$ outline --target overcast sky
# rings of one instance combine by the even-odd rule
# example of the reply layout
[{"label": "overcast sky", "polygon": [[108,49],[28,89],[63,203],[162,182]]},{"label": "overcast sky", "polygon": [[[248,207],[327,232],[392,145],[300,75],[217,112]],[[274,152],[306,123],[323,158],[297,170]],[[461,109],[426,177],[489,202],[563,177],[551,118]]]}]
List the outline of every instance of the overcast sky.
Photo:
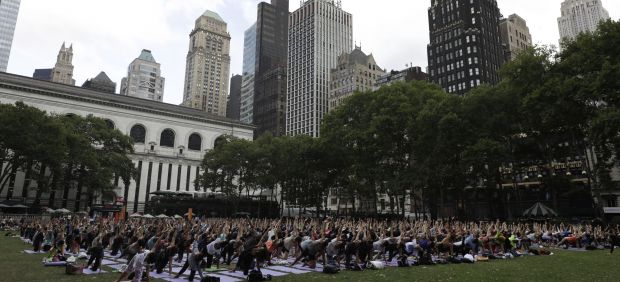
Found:
[{"label": "overcast sky", "polygon": [[[260,0],[22,0],[8,67],[8,72],[31,77],[35,68],[50,68],[54,65],[57,53],[63,41],[74,44],[74,78],[78,85],[104,71],[117,83],[117,89],[129,63],[140,54],[141,49],[151,49],[156,60],[162,65],[162,74],[166,79],[164,102],[179,104],[182,100],[185,60],[188,49],[189,33],[194,26],[195,19],[208,9],[218,12],[227,23],[231,38],[231,76],[242,71],[243,33],[256,19],[256,7]],[[427,12],[431,0],[343,0],[343,9],[353,15],[354,39],[366,53],[372,53],[380,66],[389,70],[404,68],[408,62],[425,68],[427,64],[426,47],[429,40]],[[557,45],[558,36],[557,18],[560,14],[560,0],[497,0],[503,16],[517,13],[527,21],[535,44]],[[620,0],[601,0],[613,19],[617,21],[620,16]],[[291,11],[299,7],[300,0],[290,0]]]}]

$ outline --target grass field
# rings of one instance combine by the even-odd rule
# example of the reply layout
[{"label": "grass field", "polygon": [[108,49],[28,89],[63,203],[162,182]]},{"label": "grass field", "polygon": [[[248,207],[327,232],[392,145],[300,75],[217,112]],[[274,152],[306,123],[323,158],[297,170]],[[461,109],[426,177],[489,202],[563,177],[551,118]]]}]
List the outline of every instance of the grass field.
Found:
[{"label": "grass field", "polygon": [[[272,281],[292,281],[296,282],[315,281],[385,281],[393,282],[400,281],[564,281],[596,282],[601,281],[620,281],[620,250],[611,255],[606,251],[578,252],[555,250],[553,256],[536,256],[526,257],[510,260],[495,260],[483,263],[433,266],[429,267],[387,268],[385,270],[356,272],[344,271],[335,275],[316,273],[297,275],[290,275],[276,278]],[[114,281],[119,277],[119,273],[111,273],[112,269],[104,267],[108,274],[71,276],[64,274],[64,267],[43,267],[41,262],[43,255],[28,255],[20,252],[26,249],[30,249],[29,245],[23,243],[17,238],[5,237],[4,233],[0,233],[0,281]]]}]

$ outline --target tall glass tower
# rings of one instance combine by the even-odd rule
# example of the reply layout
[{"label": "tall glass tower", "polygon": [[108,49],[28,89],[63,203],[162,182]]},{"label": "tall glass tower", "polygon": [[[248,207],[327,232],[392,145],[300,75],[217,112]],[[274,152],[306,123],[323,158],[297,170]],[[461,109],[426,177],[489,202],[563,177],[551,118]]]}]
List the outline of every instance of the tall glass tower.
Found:
[{"label": "tall glass tower", "polygon": [[6,72],[11,49],[12,42],[18,14],[20,4],[20,0],[0,0],[0,72]]},{"label": "tall glass tower", "polygon": [[352,15],[342,9],[340,0],[307,0],[295,11],[289,15],[288,33],[289,42],[287,80],[286,134],[291,136],[303,134],[318,138],[320,134],[320,123],[328,110],[329,76],[331,69],[337,67],[337,59],[340,54],[350,52],[353,48],[352,29]]}]

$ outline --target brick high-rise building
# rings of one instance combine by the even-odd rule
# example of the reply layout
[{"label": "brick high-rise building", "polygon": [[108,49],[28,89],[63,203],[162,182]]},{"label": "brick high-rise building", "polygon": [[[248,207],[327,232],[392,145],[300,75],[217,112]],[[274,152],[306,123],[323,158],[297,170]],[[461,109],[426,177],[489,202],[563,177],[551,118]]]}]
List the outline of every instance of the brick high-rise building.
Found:
[{"label": "brick high-rise building", "polygon": [[498,72],[504,61],[504,52],[500,41],[499,22],[501,15],[496,0],[431,0],[431,6],[428,10],[430,43],[427,48],[428,62],[428,73],[430,81],[439,85],[450,93],[463,95],[471,89],[483,84],[496,84],[500,80]]},{"label": "brick high-rise building", "polygon": [[220,116],[226,116],[227,101],[229,88],[230,54],[230,35],[227,30],[227,23],[216,13],[208,10],[195,21],[195,27],[190,34],[189,50],[186,61],[185,85],[182,105],[189,107],[199,109]]},{"label": "brick high-rise building", "polygon": [[505,53],[505,61],[514,60],[520,52],[527,48],[532,46],[532,37],[529,31],[526,21],[517,14],[512,14],[507,18],[500,20],[500,34]]}]

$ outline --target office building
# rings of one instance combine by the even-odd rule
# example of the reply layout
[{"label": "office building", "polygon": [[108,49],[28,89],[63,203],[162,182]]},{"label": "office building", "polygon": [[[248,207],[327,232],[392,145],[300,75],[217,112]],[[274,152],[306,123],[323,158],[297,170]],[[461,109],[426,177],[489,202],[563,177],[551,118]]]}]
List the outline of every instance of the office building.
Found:
[{"label": "office building", "polygon": [[0,0],[0,72],[6,72],[10,55],[12,43],[18,15],[20,3],[20,0]]},{"label": "office building", "polygon": [[505,58],[506,61],[514,60],[521,51],[532,46],[532,38],[525,20],[516,14],[512,14],[507,18],[500,20],[500,32],[503,48],[504,46]]},{"label": "office building", "polygon": [[75,85],[75,81],[73,78],[73,72],[74,66],[72,65],[73,51],[72,44],[67,48],[63,42],[58,54],[56,63],[53,69],[52,68],[51,81],[53,82],[71,85]]},{"label": "office building", "polygon": [[116,89],[116,84],[108,77],[106,73],[102,71],[94,78],[88,79],[83,83],[82,88],[84,88],[102,92],[110,93],[114,94]]},{"label": "office building", "polygon": [[163,100],[165,82],[165,78],[162,77],[160,64],[156,62],[150,50],[143,49],[138,57],[131,62],[127,70],[127,76],[121,80],[120,94],[122,95],[162,102]]},{"label": "office building", "polygon": [[244,32],[244,43],[243,64],[242,69],[243,73],[240,102],[240,121],[247,124],[252,124],[253,120],[254,83],[255,66],[256,58],[256,24],[254,24]]},{"label": "office building", "polygon": [[400,81],[406,82],[413,81],[427,81],[428,77],[426,73],[422,71],[422,68],[417,66],[413,67],[409,67],[403,70],[399,71],[393,70],[385,74],[378,78],[375,84],[373,89],[377,90],[383,86],[387,85],[391,85],[393,83]]},{"label": "office building", "polygon": [[231,37],[227,30],[227,24],[217,13],[207,10],[195,21],[195,27],[190,34],[189,50],[186,60],[185,82],[183,100],[182,105],[189,107],[199,109],[220,116],[226,116],[226,111],[229,87],[230,53],[230,43]]},{"label": "office building", "polygon": [[602,5],[601,0],[566,0],[561,3],[561,15],[558,19],[557,18],[560,36],[560,40],[567,39],[571,40],[576,38],[582,32],[595,32],[600,21],[604,21],[609,19],[609,13]]},{"label": "office building", "polygon": [[271,3],[262,2],[258,4],[258,14],[256,26],[256,64],[254,80],[254,92],[253,123],[256,127],[255,134],[255,139],[267,132],[275,136],[286,135],[286,91],[288,35],[289,0],[271,0]]},{"label": "office building", "polygon": [[323,117],[328,112],[328,99],[330,83],[330,70],[337,66],[338,55],[353,49],[352,29],[352,15],[342,9],[341,1],[331,0],[308,0],[302,3],[301,7],[289,15],[288,46],[287,91],[286,126],[286,135],[296,135],[303,134],[315,137],[320,136],[320,128]]},{"label": "office building", "polygon": [[234,120],[240,120],[240,105],[241,93],[242,75],[235,75],[231,77],[230,84],[230,88],[227,107],[227,117]]},{"label": "office building", "polygon": [[431,6],[428,10],[430,44],[427,48],[429,81],[441,86],[445,91],[459,95],[463,95],[471,89],[483,84],[497,84],[500,80],[498,72],[504,61],[504,52],[500,41],[499,22],[501,15],[495,0],[472,0],[468,1],[444,0],[431,0]]}]

